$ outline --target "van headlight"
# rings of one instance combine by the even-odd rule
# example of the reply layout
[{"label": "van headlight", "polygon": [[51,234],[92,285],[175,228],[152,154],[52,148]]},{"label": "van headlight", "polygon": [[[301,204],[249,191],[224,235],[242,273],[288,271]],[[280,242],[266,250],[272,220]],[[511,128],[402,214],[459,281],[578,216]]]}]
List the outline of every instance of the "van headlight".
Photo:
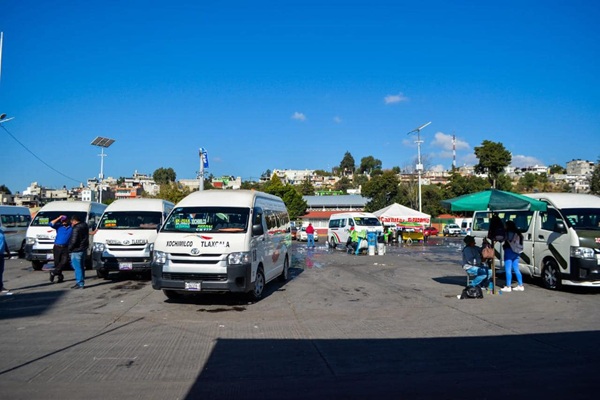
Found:
[{"label": "van headlight", "polygon": [[571,257],[583,259],[595,259],[595,254],[594,249],[590,248],[582,247],[571,247]]},{"label": "van headlight", "polygon": [[166,253],[162,251],[154,251],[153,254],[152,261],[153,263],[162,265],[166,263],[167,259],[167,253]]},{"label": "van headlight", "polygon": [[93,244],[93,252],[99,252],[101,253],[105,251],[106,247],[104,243],[100,243],[96,242],[94,243]]},{"label": "van headlight", "polygon": [[34,245],[36,243],[36,239],[33,237],[27,237],[26,240],[26,244],[29,245]]},{"label": "van headlight", "polygon": [[235,265],[250,264],[251,262],[250,252],[233,252],[235,253],[230,253],[227,258],[227,261],[228,265]]}]

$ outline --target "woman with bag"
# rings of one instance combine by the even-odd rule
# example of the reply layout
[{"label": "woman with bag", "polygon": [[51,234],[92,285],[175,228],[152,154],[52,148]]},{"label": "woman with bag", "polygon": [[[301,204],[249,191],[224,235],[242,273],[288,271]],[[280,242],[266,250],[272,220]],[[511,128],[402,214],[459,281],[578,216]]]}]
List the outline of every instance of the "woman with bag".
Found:
[{"label": "woman with bag", "polygon": [[[506,221],[506,239],[503,245],[504,253],[504,262],[506,277],[506,286],[500,290],[505,293],[513,291],[524,291],[522,275],[519,269],[519,260],[520,254],[523,250],[523,236],[512,219],[511,220]],[[518,283],[518,286],[514,288],[511,287],[512,274],[513,270]]]}]

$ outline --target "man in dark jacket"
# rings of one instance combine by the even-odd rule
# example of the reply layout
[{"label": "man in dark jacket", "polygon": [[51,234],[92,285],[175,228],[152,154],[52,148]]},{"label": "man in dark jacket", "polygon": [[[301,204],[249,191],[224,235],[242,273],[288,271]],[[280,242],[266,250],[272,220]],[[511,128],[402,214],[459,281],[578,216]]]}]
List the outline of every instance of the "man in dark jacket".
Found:
[{"label": "man in dark jacket", "polygon": [[89,229],[87,223],[81,221],[79,215],[73,215],[71,218],[72,232],[68,247],[72,266],[75,272],[75,277],[76,283],[71,289],[84,289],[85,274],[84,271],[85,258],[89,245]]}]

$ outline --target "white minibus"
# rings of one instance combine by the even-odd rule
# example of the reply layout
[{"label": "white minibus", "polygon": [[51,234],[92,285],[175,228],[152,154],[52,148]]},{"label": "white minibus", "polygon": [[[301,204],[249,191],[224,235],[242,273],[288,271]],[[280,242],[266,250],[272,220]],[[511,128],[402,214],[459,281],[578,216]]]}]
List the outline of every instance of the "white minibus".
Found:
[{"label": "white minibus", "polygon": [[154,243],[159,229],[175,205],[167,200],[143,198],[116,200],[105,209],[93,239],[92,261],[98,277],[108,279],[110,271],[128,271],[149,273]]},{"label": "white minibus", "polygon": [[291,233],[289,216],[284,202],[278,197],[257,191],[247,190],[207,190],[192,193],[179,202],[161,228],[155,241],[152,265],[152,287],[162,291],[170,299],[178,298],[185,293],[220,292],[234,292],[249,293],[253,300],[261,299],[266,283],[278,277],[282,282],[288,279],[291,254]]},{"label": "white minibus", "polygon": [[4,232],[8,247],[12,255],[18,254],[19,258],[24,256],[26,232],[31,220],[31,216],[29,208],[20,206],[0,206],[0,227]]},{"label": "white minibus", "polygon": [[50,226],[50,222],[61,215],[65,215],[69,218],[75,214],[88,224],[90,231],[90,245],[86,259],[86,267],[91,266],[91,253],[93,234],[103,212],[107,206],[104,204],[94,202],[74,201],[55,201],[47,204],[38,211],[32,221],[27,231],[26,237],[25,254],[27,260],[32,262],[32,265],[35,270],[41,270],[46,263],[53,260],[53,246],[56,235],[56,231]]},{"label": "white minibus", "polygon": [[[569,193],[537,193],[525,195],[547,203],[547,211],[509,210],[493,211],[504,221],[513,220],[524,236],[523,249],[519,259],[519,269],[524,274],[541,279],[544,286],[549,289],[557,289],[562,285],[596,287],[600,287],[600,197],[594,195]],[[476,211],[473,216],[473,234],[478,245],[488,232],[492,211]],[[501,243],[496,243],[495,250],[497,257],[497,262],[501,264],[503,260],[503,249]]]},{"label": "white minibus", "polygon": [[328,246],[334,248],[339,244],[345,245],[351,233],[352,227],[358,232],[364,231],[371,232],[375,232],[378,236],[383,235],[383,226],[377,216],[371,213],[361,212],[350,212],[346,213],[337,213],[330,216],[327,235]]}]

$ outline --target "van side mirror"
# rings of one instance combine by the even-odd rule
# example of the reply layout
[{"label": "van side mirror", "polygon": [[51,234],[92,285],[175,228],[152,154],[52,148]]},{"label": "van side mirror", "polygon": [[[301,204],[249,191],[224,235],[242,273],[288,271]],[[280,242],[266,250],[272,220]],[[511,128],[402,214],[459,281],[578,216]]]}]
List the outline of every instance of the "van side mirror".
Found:
[{"label": "van side mirror", "polygon": [[262,224],[257,224],[252,226],[252,232],[253,236],[259,236],[264,234],[264,230]]},{"label": "van side mirror", "polygon": [[554,226],[554,227],[553,231],[562,234],[567,233],[567,230],[565,225],[563,221],[557,221]]}]

